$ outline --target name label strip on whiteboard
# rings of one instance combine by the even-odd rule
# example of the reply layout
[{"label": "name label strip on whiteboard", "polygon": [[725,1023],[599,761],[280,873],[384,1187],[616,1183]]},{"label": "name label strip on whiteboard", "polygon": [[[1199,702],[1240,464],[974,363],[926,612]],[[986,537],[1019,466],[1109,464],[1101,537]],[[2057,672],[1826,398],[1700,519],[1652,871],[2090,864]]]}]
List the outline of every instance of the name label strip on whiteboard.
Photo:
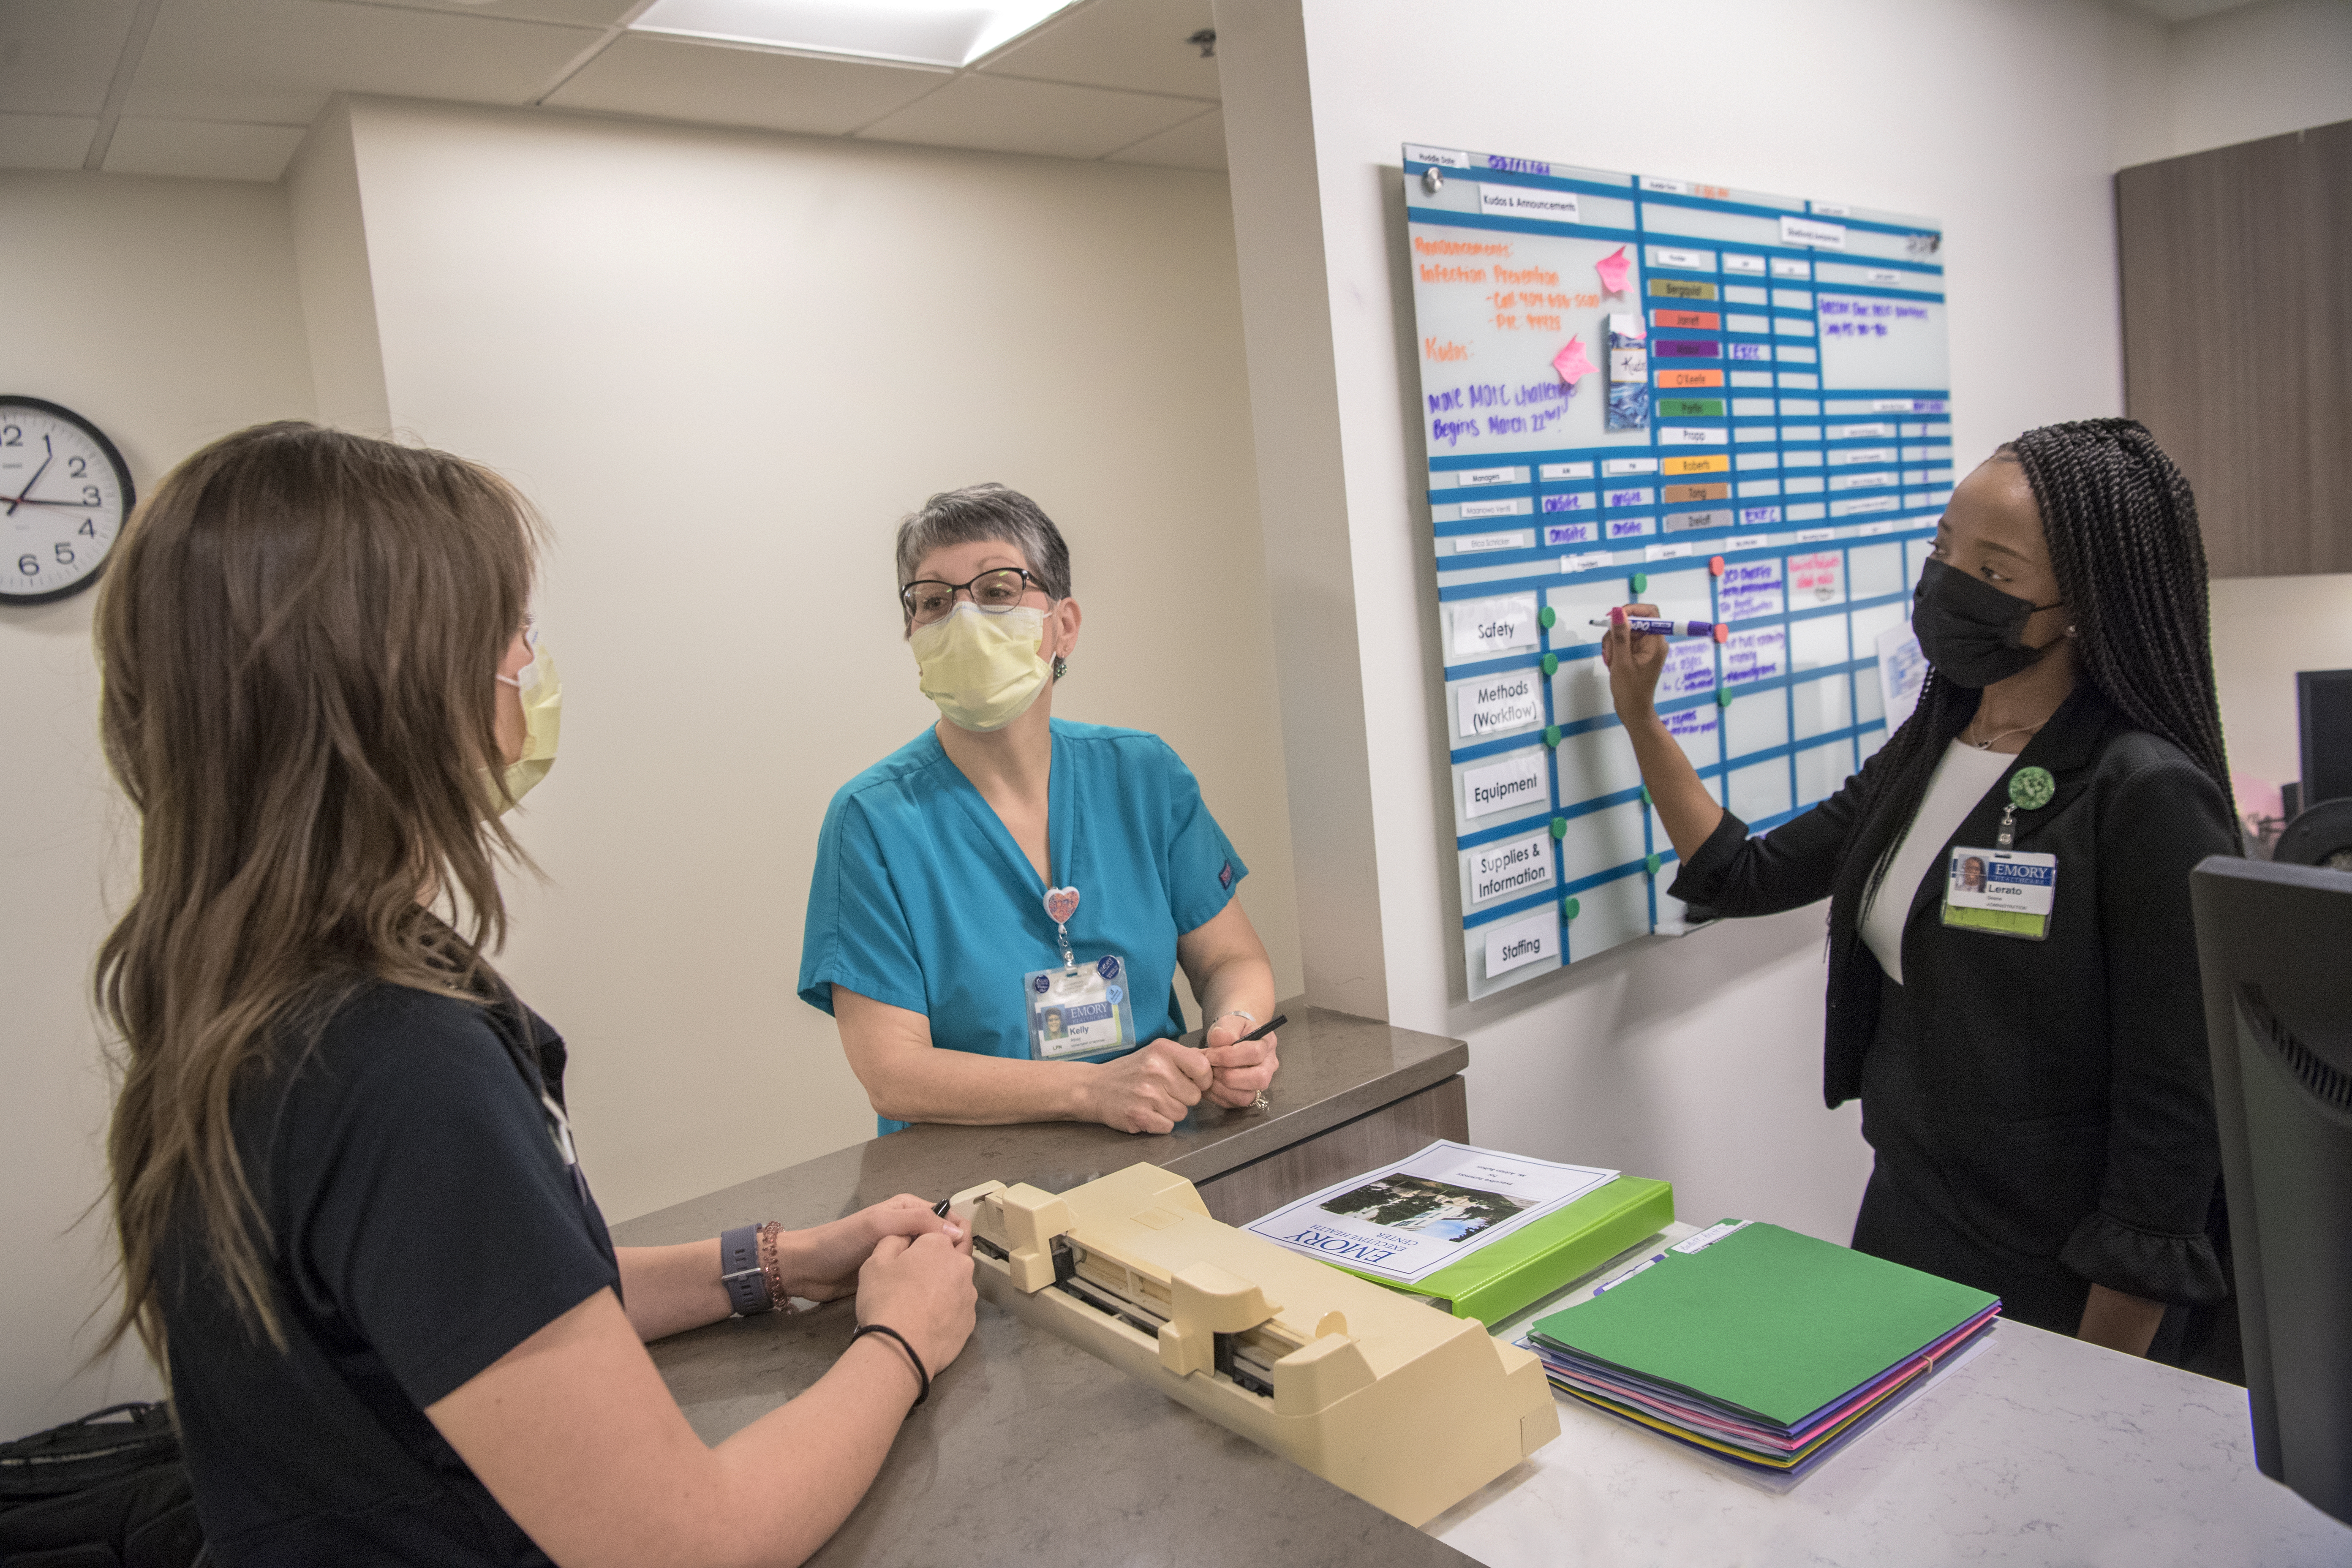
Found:
[{"label": "name label strip on whiteboard", "polygon": [[1530,189],[1516,186],[1482,184],[1478,187],[1481,212],[1563,223],[1579,223],[1579,204],[1576,193]]}]

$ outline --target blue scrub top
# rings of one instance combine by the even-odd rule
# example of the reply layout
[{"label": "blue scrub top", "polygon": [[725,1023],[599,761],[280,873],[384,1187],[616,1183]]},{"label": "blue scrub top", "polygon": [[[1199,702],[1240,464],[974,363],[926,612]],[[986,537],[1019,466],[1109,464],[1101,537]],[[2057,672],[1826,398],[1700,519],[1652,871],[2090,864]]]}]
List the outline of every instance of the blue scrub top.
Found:
[{"label": "blue scrub top", "polygon": [[[928,1016],[935,1047],[1028,1059],[1023,975],[1060,963],[1055,923],[1043,909],[1044,883],[1000,819],[929,730],[844,786],[831,802],[821,833],[806,915],[799,989],[803,1000],[830,1014],[832,984]],[[1081,962],[1117,952],[1132,971],[1129,995],[1139,1041],[1180,1035],[1184,1027],[1174,987],[1177,940],[1223,910],[1248,870],[1202,802],[1195,778],[1165,742],[1145,731],[1053,721],[1048,805],[1049,864],[1058,885],[1077,887],[1081,901],[1067,928],[1073,952]],[[881,1118],[880,1131],[897,1131],[907,1123]]]}]

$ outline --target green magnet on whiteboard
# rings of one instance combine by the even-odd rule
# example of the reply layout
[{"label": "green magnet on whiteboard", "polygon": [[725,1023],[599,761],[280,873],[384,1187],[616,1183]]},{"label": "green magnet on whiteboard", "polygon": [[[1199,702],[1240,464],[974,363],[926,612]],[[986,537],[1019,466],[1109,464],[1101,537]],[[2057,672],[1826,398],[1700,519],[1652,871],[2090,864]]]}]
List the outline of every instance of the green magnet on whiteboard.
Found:
[{"label": "green magnet on whiteboard", "polygon": [[1645,858],[1643,864],[1646,874],[1654,878],[1657,875],[1663,864],[1661,857],[1653,852]]},{"label": "green magnet on whiteboard", "polygon": [[1556,675],[1559,668],[1559,661],[1556,654],[1547,653],[1541,657],[1540,665],[1542,674],[1548,678]]},{"label": "green magnet on whiteboard", "polygon": [[1719,708],[1726,709],[1730,706],[1733,700],[1733,694],[1727,689],[1718,689],[1716,699]]},{"label": "green magnet on whiteboard", "polygon": [[1565,817],[1554,817],[1549,824],[1550,834],[1556,841],[1564,837],[1568,825]]},{"label": "green magnet on whiteboard", "polygon": [[1648,579],[1645,574],[1633,574],[1630,579],[1630,584],[1633,594],[1639,595],[1647,591]]},{"label": "green magnet on whiteboard", "polygon": [[1559,725],[1549,725],[1543,731],[1543,739],[1548,747],[1556,748],[1561,742],[1561,732]]},{"label": "green magnet on whiteboard", "polygon": [[1539,625],[1549,631],[1557,622],[1557,611],[1553,606],[1546,605],[1540,610],[1538,617]]},{"label": "green magnet on whiteboard", "polygon": [[1646,805],[1654,803],[1650,789],[1644,784],[1640,790],[1640,798],[1643,804]]},{"label": "green magnet on whiteboard", "polygon": [[1562,900],[1562,914],[1565,919],[1572,921],[1580,913],[1580,905],[1579,900],[1574,897],[1567,897]]}]

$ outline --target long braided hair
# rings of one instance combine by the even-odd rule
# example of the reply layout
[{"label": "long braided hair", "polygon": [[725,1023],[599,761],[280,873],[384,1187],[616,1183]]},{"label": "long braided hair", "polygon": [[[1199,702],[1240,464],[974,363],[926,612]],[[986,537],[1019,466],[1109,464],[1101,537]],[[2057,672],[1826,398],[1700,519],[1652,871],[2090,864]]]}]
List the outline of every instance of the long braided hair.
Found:
[{"label": "long braided hair", "polygon": [[[2132,723],[2179,746],[2218,785],[2235,822],[2210,653],[2206,563],[2191,487],[2142,425],[2124,417],[2050,425],[2025,433],[1996,451],[1995,459],[2019,462],[2039,509],[2046,545],[2063,600],[2072,612],[2083,676]],[[1956,685],[1931,668],[1911,717],[1889,738],[1860,831],[1850,837],[1837,873],[1837,891],[1866,900],[1884,877],[1895,845],[1924,799],[1937,762],[1975,713],[1982,692]]]}]

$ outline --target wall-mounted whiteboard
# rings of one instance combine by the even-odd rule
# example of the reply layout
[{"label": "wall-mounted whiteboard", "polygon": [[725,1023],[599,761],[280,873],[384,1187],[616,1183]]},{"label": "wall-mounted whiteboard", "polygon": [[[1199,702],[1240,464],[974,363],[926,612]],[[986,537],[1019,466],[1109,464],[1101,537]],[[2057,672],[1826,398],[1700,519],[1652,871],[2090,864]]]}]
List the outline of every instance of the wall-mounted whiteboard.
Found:
[{"label": "wall-mounted whiteboard", "polygon": [[1931,219],[1534,160],[1407,144],[1403,161],[1465,973],[1474,999],[1652,933],[1686,931],[1685,910],[1666,893],[1675,858],[1612,710],[1592,619],[1634,599],[1729,628],[1722,641],[1677,642],[1660,688],[1660,710],[1717,796],[1757,831],[1776,826],[1834,792],[1886,735],[1875,654],[1879,636],[1899,626],[1953,478],[1941,226]]}]

